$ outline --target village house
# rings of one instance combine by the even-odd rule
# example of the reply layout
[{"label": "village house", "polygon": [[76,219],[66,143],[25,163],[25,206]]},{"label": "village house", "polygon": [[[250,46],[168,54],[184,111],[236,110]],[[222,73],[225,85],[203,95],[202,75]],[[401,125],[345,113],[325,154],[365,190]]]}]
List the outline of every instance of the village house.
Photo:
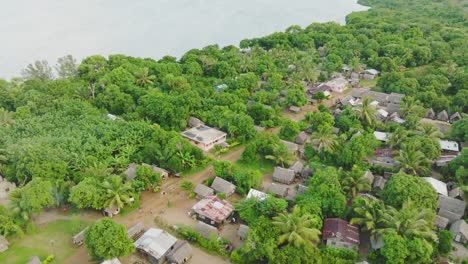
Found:
[{"label": "village house", "polygon": [[42,263],[39,257],[37,256],[32,256],[27,263],[28,264],[42,264]]},{"label": "village house", "polygon": [[441,230],[445,229],[448,225],[449,223],[449,219],[446,218],[438,215],[437,214],[434,221],[434,225],[440,230]]},{"label": "village house", "polygon": [[449,116],[446,110],[442,110],[444,111],[439,112],[436,117],[438,119],[436,120],[447,122],[449,121]]},{"label": "village house", "polygon": [[297,135],[295,139],[295,143],[301,145],[305,144],[308,140],[309,139],[309,135],[304,131],[301,132]]},{"label": "village house", "polygon": [[428,108],[427,114],[426,112],[425,118],[431,119],[435,119],[436,118],[436,114],[434,110],[431,108],[429,110]]},{"label": "village house", "polygon": [[226,141],[227,134],[221,131],[214,128],[209,127],[205,125],[201,125],[197,127],[194,127],[181,133],[181,135],[189,140],[193,144],[203,150],[208,151],[216,145],[223,143]]},{"label": "village house", "polygon": [[394,159],[393,158],[393,150],[390,148],[379,148],[374,151],[374,156],[372,157],[367,158],[367,160],[370,164],[377,165],[389,168],[396,168],[398,165]]},{"label": "village house", "polygon": [[446,183],[431,177],[423,177],[424,180],[428,182],[439,195],[449,196],[448,195],[447,187]]},{"label": "village house", "polygon": [[202,126],[200,125],[204,125],[204,123],[199,119],[191,116],[191,118],[190,116],[187,122],[188,127],[192,128]]},{"label": "village house", "polygon": [[457,187],[453,188],[453,189],[449,191],[449,197],[458,199],[463,200],[465,200],[464,191],[459,188],[461,187]]},{"label": "village house", "polygon": [[374,179],[372,187],[374,191],[382,191],[384,189],[387,182],[387,181],[384,177],[380,176],[375,176]]},{"label": "village house", "polygon": [[461,243],[468,243],[468,224],[464,221],[466,220],[461,219],[453,223],[450,228],[450,232],[452,233],[454,237],[454,241]]},{"label": "village house", "polygon": [[439,195],[438,202],[438,211],[437,215],[449,219],[449,223],[452,223],[462,218],[464,215],[466,204],[464,201],[442,195]]},{"label": "village house", "polygon": [[138,223],[134,225],[128,229],[127,230],[127,234],[130,239],[135,240],[139,238],[140,236],[144,231],[144,226],[143,222],[138,222]]},{"label": "village house", "polygon": [[327,97],[331,95],[331,87],[328,85],[324,83],[320,84],[316,84],[308,88],[307,93],[311,95],[312,97],[318,93],[321,92],[323,93],[325,97]]},{"label": "village house", "polygon": [[281,198],[285,198],[288,194],[289,190],[289,186],[282,184],[280,184],[272,183],[268,189],[267,191],[274,194],[276,197]]},{"label": "village house", "polygon": [[219,177],[216,177],[211,185],[211,188],[217,193],[222,193],[226,195],[226,197],[228,197],[235,193],[236,186],[230,182],[223,179]]},{"label": "village house", "polygon": [[254,125],[254,130],[255,128],[256,132],[262,132],[266,130],[265,128],[257,125]]},{"label": "village house", "polygon": [[294,181],[295,175],[295,171],[293,170],[279,167],[275,167],[272,178],[274,180],[273,181],[286,184],[290,184]]},{"label": "village house", "polygon": [[136,172],[138,165],[135,163],[131,163],[124,172],[124,173],[127,177],[127,181],[131,181],[135,179],[136,177]]},{"label": "village house", "polygon": [[301,176],[302,171],[304,166],[302,162],[300,161],[295,161],[289,168],[289,169],[294,171],[297,177]]},{"label": "village house", "polygon": [[304,180],[307,180],[311,175],[312,177],[313,172],[312,168],[309,167],[311,166],[306,165],[308,166],[306,166],[302,169],[300,177]]},{"label": "village house", "polygon": [[120,208],[118,206],[114,205],[113,206],[105,208],[104,208],[102,212],[104,216],[106,216],[111,218],[116,215],[120,213]]},{"label": "village house", "polygon": [[459,155],[449,154],[442,154],[434,163],[436,167],[441,167],[445,166],[451,161],[457,157]]},{"label": "village house", "polygon": [[84,235],[87,229],[88,228],[86,228],[82,230],[74,236],[72,238],[72,243],[76,246],[81,246],[84,242]]},{"label": "village house", "polygon": [[298,184],[297,189],[297,195],[304,193],[307,189],[307,186],[300,184]]},{"label": "village house", "polygon": [[288,149],[293,155],[297,155],[299,151],[299,145],[295,143],[283,140],[280,140]]},{"label": "village house", "polygon": [[326,85],[330,87],[331,91],[339,93],[343,93],[348,87],[349,84],[347,79],[343,77],[337,77],[339,78],[335,78],[325,83]]},{"label": "village house", "polygon": [[368,179],[370,182],[371,183],[373,183],[374,179],[374,176],[370,170],[366,170],[364,173],[364,177]]},{"label": "village house", "polygon": [[287,109],[291,112],[294,113],[299,113],[301,109],[300,108],[300,107],[295,106],[291,106]]},{"label": "village house", "polygon": [[248,233],[249,229],[249,227],[245,225],[241,224],[238,229],[238,230],[237,234],[240,240],[243,241],[246,237]]},{"label": "village house", "polygon": [[445,154],[453,154],[455,155],[459,153],[459,146],[457,142],[453,141],[443,140],[439,140],[440,145],[442,153]]},{"label": "village house", "polygon": [[103,261],[103,262],[100,263],[102,264],[121,264],[120,260],[117,258],[113,258],[113,259]]},{"label": "village house", "polygon": [[4,251],[8,250],[9,246],[9,243],[5,237],[0,235],[0,253],[4,252]]},{"label": "village house", "polygon": [[187,241],[178,240],[174,246],[173,245],[173,250],[168,253],[167,258],[168,262],[172,264],[180,264],[187,263],[190,259],[192,257],[193,251],[192,247],[190,245]]},{"label": "village house", "polygon": [[201,200],[196,204],[192,208],[192,213],[197,219],[209,224],[217,227],[225,223],[228,218],[232,215],[234,211],[234,207],[227,201],[216,196],[208,196]]},{"label": "village house", "polygon": [[390,134],[385,132],[375,131],[373,133],[375,138],[378,140],[383,142],[387,142],[389,140],[390,136]]},{"label": "village house", "polygon": [[462,117],[459,112],[456,112],[452,114],[449,119],[451,123],[453,123],[462,119]]},{"label": "village house", "polygon": [[12,191],[16,189],[16,184],[13,182],[8,181],[8,180],[1,175],[1,172],[0,174],[0,199],[4,199],[8,197]]},{"label": "village house", "polygon": [[261,201],[269,197],[269,195],[261,191],[259,191],[254,189],[250,189],[246,197],[246,199],[255,198],[256,200]]},{"label": "village house", "polygon": [[203,184],[197,184],[193,191],[198,199],[202,199],[208,196],[210,196],[214,195],[214,190],[211,188]]},{"label": "village house", "polygon": [[218,238],[219,236],[219,232],[217,228],[213,226],[208,224],[201,221],[198,221],[194,228],[194,230],[200,233],[204,238],[209,239],[212,237]]},{"label": "village house", "polygon": [[148,166],[152,168],[154,173],[159,173],[161,178],[163,180],[168,178],[169,174],[170,173],[166,170],[161,168],[154,165],[143,164],[139,165],[135,164],[136,163],[131,163],[124,172],[127,178],[127,181],[131,181],[135,179],[137,175],[137,170],[138,166]]},{"label": "village house", "polygon": [[362,74],[362,78],[366,80],[372,80],[376,78],[379,73],[380,72],[374,69],[366,69],[368,70],[364,70]]},{"label": "village house", "polygon": [[355,226],[350,224],[346,221],[342,219],[338,218],[326,218],[323,224],[322,239],[324,243],[328,246],[336,248],[346,248],[352,250],[359,246],[360,242],[359,237],[359,228]]},{"label": "village house", "polygon": [[[170,255],[174,256],[174,254],[182,248],[178,247],[176,249],[177,238],[176,238],[167,232],[163,230],[154,228],[150,228],[134,243],[136,248],[138,252],[144,256],[151,264],[160,264],[165,263],[168,259],[167,257]],[[191,254],[191,250],[186,252],[184,248],[184,252],[187,254],[182,258],[186,260],[178,263],[183,263],[190,258]]]}]

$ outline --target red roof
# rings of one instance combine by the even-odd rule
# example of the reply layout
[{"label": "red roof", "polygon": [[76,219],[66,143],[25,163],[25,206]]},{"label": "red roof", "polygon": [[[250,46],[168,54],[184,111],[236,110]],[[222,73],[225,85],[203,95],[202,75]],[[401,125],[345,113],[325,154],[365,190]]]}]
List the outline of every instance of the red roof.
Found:
[{"label": "red roof", "polygon": [[380,157],[393,157],[393,149],[391,148],[379,148],[381,149],[376,149],[375,152],[375,156]]},{"label": "red roof", "polygon": [[346,221],[342,219],[336,218],[329,218],[324,220],[322,235],[322,240],[326,241],[330,238],[338,238],[345,242],[353,244],[357,246],[360,242],[359,237],[359,228],[350,224]]},{"label": "red roof", "polygon": [[192,209],[196,214],[202,215],[218,223],[220,223],[230,216],[234,210],[234,207],[226,200],[220,198],[216,196],[206,196],[206,197],[193,206]]}]

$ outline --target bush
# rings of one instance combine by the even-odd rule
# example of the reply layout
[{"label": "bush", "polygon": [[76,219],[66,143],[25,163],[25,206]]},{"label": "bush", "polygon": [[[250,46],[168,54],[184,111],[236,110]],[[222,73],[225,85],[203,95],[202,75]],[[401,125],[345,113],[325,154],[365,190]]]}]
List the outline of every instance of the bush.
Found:
[{"label": "bush", "polygon": [[216,253],[222,256],[227,256],[226,252],[223,247],[223,242],[218,241],[218,237],[212,237],[209,239],[204,238],[200,233],[194,230],[190,227],[189,226],[181,225],[177,231],[177,234],[182,237],[182,238],[195,244],[197,244],[201,247],[207,250],[207,251]]},{"label": "bush", "polygon": [[439,254],[442,256],[447,256],[450,252],[452,248],[452,244],[451,243],[453,239],[453,234],[450,232],[446,230],[443,230],[438,233],[439,242],[438,247]]},{"label": "bush", "polygon": [[185,191],[192,191],[194,188],[194,184],[191,182],[187,180],[184,180],[181,184],[181,188]]}]

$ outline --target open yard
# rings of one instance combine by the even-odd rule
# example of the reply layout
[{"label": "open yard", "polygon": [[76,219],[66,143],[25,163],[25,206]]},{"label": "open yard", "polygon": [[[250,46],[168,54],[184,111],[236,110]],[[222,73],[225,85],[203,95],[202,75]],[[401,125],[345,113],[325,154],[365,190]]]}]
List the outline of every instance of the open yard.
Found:
[{"label": "open yard", "polygon": [[76,219],[72,219],[70,220],[57,220],[44,226],[38,226],[36,231],[32,234],[26,235],[22,238],[14,239],[10,241],[10,249],[0,255],[0,263],[17,264],[25,264],[31,256],[38,256],[43,261],[49,254],[54,254],[56,258],[53,263],[64,263],[65,259],[74,254],[76,250],[71,243],[71,237],[86,226],[86,222]]}]

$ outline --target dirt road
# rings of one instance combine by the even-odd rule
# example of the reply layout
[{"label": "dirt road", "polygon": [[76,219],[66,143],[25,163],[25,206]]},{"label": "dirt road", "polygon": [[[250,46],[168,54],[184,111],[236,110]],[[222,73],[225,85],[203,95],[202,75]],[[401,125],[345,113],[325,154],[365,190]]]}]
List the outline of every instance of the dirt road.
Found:
[{"label": "dirt road", "polygon": [[[163,214],[168,207],[180,209],[181,213],[186,211],[187,193],[180,188],[181,179],[177,178],[168,178],[162,185],[159,192],[155,193],[147,191],[140,196],[141,210],[136,210],[125,216],[116,216],[113,220],[126,226],[127,228],[139,222],[143,222],[146,228],[155,227],[154,218],[159,215]],[[201,250],[194,247],[193,257],[189,263],[196,264],[202,264],[206,263],[215,264],[228,263],[220,257],[208,254]],[[87,253],[86,247],[82,246],[76,254],[67,259],[67,264],[80,264],[93,263],[90,259]],[[195,184],[201,183],[210,177],[214,176],[213,166],[210,164],[207,168],[186,178]],[[233,162],[237,161],[243,152],[244,146],[232,152],[217,159],[220,160],[227,160]],[[49,220],[59,219],[63,217],[58,211],[53,211],[42,217],[41,224]],[[89,220],[94,220],[97,212],[93,212],[82,215]],[[121,258],[122,263],[127,264],[133,263],[133,257]],[[90,217],[89,214],[94,215],[94,217]]]}]

